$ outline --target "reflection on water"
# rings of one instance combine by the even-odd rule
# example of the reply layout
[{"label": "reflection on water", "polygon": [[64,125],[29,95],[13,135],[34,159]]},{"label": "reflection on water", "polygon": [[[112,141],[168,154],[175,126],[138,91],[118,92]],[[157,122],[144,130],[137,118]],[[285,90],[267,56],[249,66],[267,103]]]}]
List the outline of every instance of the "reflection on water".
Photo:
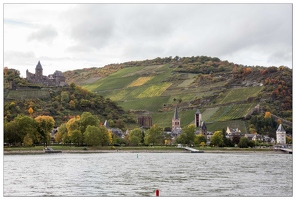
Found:
[{"label": "reflection on water", "polygon": [[268,154],[264,153],[232,154],[224,154],[204,153],[200,154],[180,153],[100,153],[96,154],[55,154],[33,155],[4,155],[3,184],[3,196],[80,196],[84,197],[95,196],[155,196],[155,190],[160,190],[160,196],[209,196],[214,197],[219,196],[292,196],[292,154]]}]

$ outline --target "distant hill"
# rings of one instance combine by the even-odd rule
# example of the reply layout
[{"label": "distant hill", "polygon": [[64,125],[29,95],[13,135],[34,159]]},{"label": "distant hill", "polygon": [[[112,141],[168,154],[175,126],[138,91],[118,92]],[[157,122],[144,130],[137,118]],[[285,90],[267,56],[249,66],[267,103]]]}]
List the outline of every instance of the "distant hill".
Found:
[{"label": "distant hill", "polygon": [[[245,66],[205,56],[187,57],[176,57],[174,58],[170,57],[166,58],[158,58],[151,60],[129,62],[109,65],[102,68],[94,68],[70,71],[64,73],[69,82],[73,81],[84,88],[117,102],[121,106],[126,110],[133,112],[136,116],[142,114],[151,115],[153,118],[153,124],[157,124],[162,127],[171,127],[171,120],[173,116],[174,107],[178,106],[181,119],[181,126],[185,126],[193,122],[196,109],[202,110],[202,118],[207,124],[209,130],[212,131],[224,129],[228,121],[230,126],[236,126],[247,133],[250,129],[249,121],[251,114],[256,115],[262,115],[267,111],[285,120],[292,122],[292,70],[286,67]],[[259,114],[254,107],[259,104],[260,105]],[[291,127],[286,128],[291,132]],[[273,128],[275,129],[276,123]]]}]

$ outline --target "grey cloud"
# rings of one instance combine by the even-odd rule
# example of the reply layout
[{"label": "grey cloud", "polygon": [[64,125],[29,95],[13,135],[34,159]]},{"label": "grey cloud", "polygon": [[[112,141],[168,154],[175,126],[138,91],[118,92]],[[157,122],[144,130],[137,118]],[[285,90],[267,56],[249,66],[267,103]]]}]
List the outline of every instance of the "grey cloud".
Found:
[{"label": "grey cloud", "polygon": [[28,36],[28,40],[31,41],[31,40],[44,41],[48,43],[52,42],[53,39],[58,36],[58,33],[54,27],[50,25],[46,26],[44,26],[37,30],[38,31],[33,32]]},{"label": "grey cloud", "polygon": [[283,44],[288,53],[283,54],[285,59],[289,58],[289,54],[292,50],[292,8],[291,4],[87,4],[78,6],[74,9],[69,11],[62,16],[70,35],[74,41],[73,46],[68,48],[68,51],[77,53],[80,51],[95,52],[105,50],[111,47],[119,48],[123,49],[122,56],[130,57],[134,56],[138,57],[139,53],[144,60],[146,57],[183,56],[205,55],[210,56],[225,57],[251,49],[261,53],[267,58],[269,49],[278,48],[277,44]]}]

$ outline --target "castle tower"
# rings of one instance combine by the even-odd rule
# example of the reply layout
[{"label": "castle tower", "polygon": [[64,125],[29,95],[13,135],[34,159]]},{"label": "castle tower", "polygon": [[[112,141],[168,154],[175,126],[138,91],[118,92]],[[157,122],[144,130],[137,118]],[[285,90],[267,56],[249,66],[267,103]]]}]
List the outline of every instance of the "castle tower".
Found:
[{"label": "castle tower", "polygon": [[172,132],[179,132],[177,131],[181,130],[180,123],[180,119],[178,115],[177,105],[175,108],[174,118],[173,116],[172,121]]},{"label": "castle tower", "polygon": [[43,73],[43,69],[39,60],[37,66],[36,64],[35,73],[35,81],[37,82],[41,82],[42,81]]},{"label": "castle tower", "polygon": [[278,144],[286,144],[286,132],[283,127],[282,124],[280,124],[276,132],[276,140]]},{"label": "castle tower", "polygon": [[202,122],[201,125],[200,131],[202,134],[206,136],[207,134],[207,127],[205,122]]},{"label": "castle tower", "polygon": [[200,127],[201,125],[201,114],[199,110],[197,109],[196,113],[195,114],[195,125],[196,127]]}]

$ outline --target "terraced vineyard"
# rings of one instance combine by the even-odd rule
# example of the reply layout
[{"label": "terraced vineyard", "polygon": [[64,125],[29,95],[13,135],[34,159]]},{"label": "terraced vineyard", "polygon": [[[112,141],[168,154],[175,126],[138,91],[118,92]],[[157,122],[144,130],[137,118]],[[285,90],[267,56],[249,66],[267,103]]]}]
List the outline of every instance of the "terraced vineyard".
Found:
[{"label": "terraced vineyard", "polygon": [[[258,104],[258,102],[248,103],[245,101],[250,97],[256,97],[264,87],[256,87],[232,88],[226,89],[227,80],[221,78],[221,81],[213,82],[207,85],[198,85],[196,81],[197,74],[183,73],[177,75],[169,65],[156,65],[158,66],[134,67],[124,68],[106,77],[99,79],[95,82],[83,86],[101,95],[116,101],[126,110],[134,110],[146,111],[152,115],[153,119],[153,123],[163,127],[171,127],[171,120],[173,115],[173,111],[163,111],[164,105],[174,106],[180,104],[192,107],[191,103],[198,99],[203,99],[208,97],[219,96],[219,99],[215,99],[210,108],[204,108],[196,106],[199,110],[205,110],[202,114],[202,120],[212,127],[217,126],[223,122],[229,121],[237,119],[241,119],[254,107]],[[181,126],[183,127],[193,122],[196,109],[179,112],[181,118]]]},{"label": "terraced vineyard", "polygon": [[158,112],[158,110],[162,108],[163,104],[167,102],[169,97],[161,97],[161,96],[159,97],[148,98],[136,99],[127,101],[123,101],[119,102],[119,105],[128,110],[147,110],[151,112]]},{"label": "terraced vineyard", "polygon": [[256,106],[256,103],[250,103],[248,104],[234,104],[226,106],[222,106],[211,115],[210,117],[208,116],[207,122],[212,123],[212,122],[221,121],[225,121],[230,120],[243,118],[250,110]]},{"label": "terraced vineyard", "polygon": [[250,97],[256,97],[259,93],[264,87],[260,86],[256,86],[258,87],[249,87],[233,89],[227,91],[224,98],[219,102],[220,104],[231,103],[231,102],[244,101]]}]

